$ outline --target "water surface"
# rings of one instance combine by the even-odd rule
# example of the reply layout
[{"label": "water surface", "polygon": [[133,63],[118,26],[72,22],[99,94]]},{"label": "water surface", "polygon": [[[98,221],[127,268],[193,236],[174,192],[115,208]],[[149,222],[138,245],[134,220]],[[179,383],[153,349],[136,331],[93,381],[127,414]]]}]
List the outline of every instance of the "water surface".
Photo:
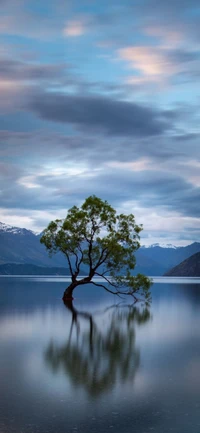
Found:
[{"label": "water surface", "polygon": [[152,304],[150,309],[124,302],[100,289],[87,287],[77,288],[73,305],[68,309],[61,301],[63,290],[67,284],[66,278],[36,277],[0,277],[0,433],[66,433],[70,432],[93,433],[101,433],[112,431],[119,433],[144,433],[148,432],[165,433],[200,433],[200,281],[196,279],[156,279],[152,291]]}]

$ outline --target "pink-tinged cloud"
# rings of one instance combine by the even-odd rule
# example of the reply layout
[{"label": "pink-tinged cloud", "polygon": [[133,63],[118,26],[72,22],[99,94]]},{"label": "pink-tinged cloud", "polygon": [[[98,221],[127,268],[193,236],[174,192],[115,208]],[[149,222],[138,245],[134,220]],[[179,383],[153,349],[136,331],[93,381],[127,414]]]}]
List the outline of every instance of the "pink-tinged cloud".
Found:
[{"label": "pink-tinged cloud", "polygon": [[150,169],[152,169],[150,159],[139,159],[141,160],[127,162],[113,161],[107,163],[107,166],[113,168],[125,170],[128,170],[137,172],[144,171]]},{"label": "pink-tinged cloud", "polygon": [[86,31],[86,27],[84,22],[80,20],[75,20],[73,21],[69,21],[66,25],[63,32],[65,37],[77,37],[83,35]]},{"label": "pink-tinged cloud", "polygon": [[151,90],[156,85],[158,90],[164,86],[168,85],[172,82],[174,77],[183,78],[188,77],[186,78],[194,82],[194,77],[198,74],[200,63],[198,50],[194,48],[189,50],[184,48],[175,47],[173,48],[166,45],[161,46],[130,46],[120,49],[117,53],[120,60],[125,62],[132,71],[133,69],[133,74],[126,77],[126,81],[127,83],[139,86],[146,85],[151,85]]},{"label": "pink-tinged cloud", "polygon": [[136,71],[139,71],[140,75],[139,77],[137,76],[131,78],[136,83],[141,80],[147,79],[147,81],[153,81],[158,79],[163,80],[177,72],[177,66],[169,59],[167,55],[167,51],[159,48],[145,47],[146,46],[138,47],[130,47],[132,46],[118,50],[118,54],[120,59],[126,61],[129,65],[130,68]]}]

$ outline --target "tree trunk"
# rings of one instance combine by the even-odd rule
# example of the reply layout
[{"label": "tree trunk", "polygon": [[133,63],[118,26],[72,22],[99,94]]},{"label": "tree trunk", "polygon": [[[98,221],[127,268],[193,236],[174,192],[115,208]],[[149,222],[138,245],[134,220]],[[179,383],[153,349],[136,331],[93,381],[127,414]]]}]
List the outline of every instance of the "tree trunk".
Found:
[{"label": "tree trunk", "polygon": [[63,295],[63,301],[67,303],[68,300],[73,300],[73,290],[78,286],[78,282],[72,282],[66,289]]},{"label": "tree trunk", "polygon": [[90,283],[93,275],[91,277],[91,275],[87,277],[82,278],[84,279],[78,280],[74,279],[71,284],[67,287],[63,295],[63,299],[64,303],[71,299],[73,300],[73,292],[76,287],[80,285],[84,285]]}]

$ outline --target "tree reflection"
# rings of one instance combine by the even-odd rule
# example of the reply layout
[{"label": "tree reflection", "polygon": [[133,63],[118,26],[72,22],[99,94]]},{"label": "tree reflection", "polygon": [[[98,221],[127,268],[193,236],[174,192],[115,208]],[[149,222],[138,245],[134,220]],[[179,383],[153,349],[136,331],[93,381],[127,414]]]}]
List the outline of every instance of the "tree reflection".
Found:
[{"label": "tree reflection", "polygon": [[147,307],[140,309],[132,305],[130,306],[114,306],[107,309],[102,312],[101,324],[97,325],[97,315],[94,320],[93,315],[87,312],[77,311],[71,301],[65,304],[72,315],[72,320],[67,341],[62,347],[57,347],[55,343],[51,342],[45,353],[45,360],[55,373],[61,368],[70,379],[74,386],[83,386],[90,396],[97,396],[110,389],[117,383],[123,383],[133,381],[139,365],[140,359],[139,349],[135,346],[135,324],[141,325],[147,322],[150,318],[150,313]]}]

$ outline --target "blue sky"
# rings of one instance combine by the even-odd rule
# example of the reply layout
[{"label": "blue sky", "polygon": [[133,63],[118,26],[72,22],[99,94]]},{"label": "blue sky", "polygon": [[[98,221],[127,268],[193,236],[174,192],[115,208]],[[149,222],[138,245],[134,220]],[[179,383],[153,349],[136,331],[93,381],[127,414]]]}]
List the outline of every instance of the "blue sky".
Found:
[{"label": "blue sky", "polygon": [[68,208],[75,204],[79,206],[88,195],[94,194],[108,200],[119,212],[134,213],[137,223],[143,223],[142,244],[150,244],[156,242],[183,245],[199,240],[200,226],[199,222],[200,152],[199,140],[200,60],[200,29],[199,25],[200,7],[198,0],[159,0],[112,1],[72,0],[63,1],[57,0],[0,0],[0,178],[0,220],[6,223],[40,231],[53,219],[65,216]]}]

